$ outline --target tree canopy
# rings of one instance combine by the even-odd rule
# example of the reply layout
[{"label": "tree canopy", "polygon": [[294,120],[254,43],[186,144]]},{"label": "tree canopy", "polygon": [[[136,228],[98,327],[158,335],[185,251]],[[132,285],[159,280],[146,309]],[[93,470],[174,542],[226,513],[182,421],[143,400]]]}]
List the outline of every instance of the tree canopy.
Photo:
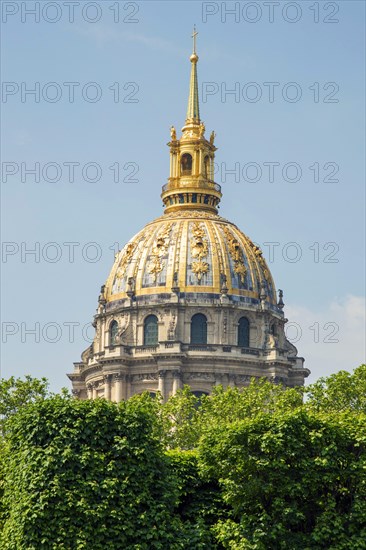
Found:
[{"label": "tree canopy", "polygon": [[0,378],[0,434],[3,433],[5,423],[7,419],[25,405],[40,399],[45,399],[49,394],[49,384],[46,378],[37,379],[27,375],[23,381],[21,378],[10,377],[9,379]]},{"label": "tree canopy", "polygon": [[118,405],[104,400],[78,401],[67,395],[49,396],[46,381],[27,380],[24,388],[19,381],[2,381],[0,385],[0,409],[5,416],[0,459],[1,525],[0,547],[5,550],[74,549],[176,549],[285,550],[310,549],[362,550],[366,548],[366,366],[362,365],[352,373],[342,371],[304,388],[287,389],[266,380],[254,381],[245,389],[215,387],[211,396],[195,397],[187,386],[165,403],[144,393]]}]

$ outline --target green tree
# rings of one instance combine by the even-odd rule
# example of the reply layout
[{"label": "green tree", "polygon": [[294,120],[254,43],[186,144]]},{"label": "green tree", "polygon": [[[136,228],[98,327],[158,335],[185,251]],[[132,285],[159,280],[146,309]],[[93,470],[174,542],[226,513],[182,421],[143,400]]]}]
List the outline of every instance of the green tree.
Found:
[{"label": "green tree", "polygon": [[146,396],[134,398],[118,405],[103,400],[81,401],[58,396],[24,406],[10,419],[7,425],[3,529],[0,545],[3,550],[77,549],[110,550],[118,548],[140,550],[149,549],[184,548],[179,537],[179,520],[173,511],[177,498],[174,478],[169,469],[169,461],[157,436],[155,406],[153,400]]},{"label": "green tree", "polygon": [[208,480],[201,476],[198,467],[198,459],[196,451],[171,450],[167,453],[170,461],[170,467],[174,473],[178,490],[178,498],[175,510],[181,520],[182,528],[182,536],[185,549],[209,550],[223,547],[217,544],[212,528],[221,518],[227,518],[230,513],[230,509],[223,501],[220,488],[217,482]]},{"label": "green tree", "polygon": [[1,381],[1,412],[6,420],[0,459],[0,520],[2,529],[0,547],[5,550],[68,549],[127,549],[262,550],[365,549],[366,531],[366,368],[363,364],[352,373],[341,372],[322,379],[305,389],[288,389],[265,380],[253,381],[244,389],[215,387],[212,395],[197,399],[187,386],[165,403],[144,393],[118,405],[100,399],[82,402],[65,395],[47,397],[47,382],[30,379]]},{"label": "green tree", "polygon": [[259,414],[255,417],[225,425],[206,434],[200,442],[199,459],[202,476],[207,480],[217,481],[221,486],[223,499],[232,509],[232,516],[218,522],[214,528],[218,541],[226,548],[234,550],[253,549],[261,550],[276,549],[292,550],[303,549],[330,549],[345,550],[366,548],[366,482],[364,474],[366,466],[366,416],[362,413],[346,412],[332,415],[310,411],[305,408],[292,411]]},{"label": "green tree", "polygon": [[202,401],[193,394],[189,386],[185,386],[182,390],[180,390],[165,403],[160,400],[160,413],[163,424],[164,442],[165,446],[169,449],[181,449],[190,450],[196,447],[200,433],[200,419],[202,407]]},{"label": "green tree", "polygon": [[0,435],[3,434],[5,424],[8,418],[17,412],[20,408],[29,403],[46,398],[49,394],[49,384],[46,378],[37,379],[27,375],[24,380],[20,378],[11,377],[8,379],[0,378]]},{"label": "green tree", "polygon": [[363,364],[350,373],[346,371],[340,371],[327,377],[322,377],[306,388],[306,393],[308,397],[307,403],[312,409],[332,412],[337,411],[352,410],[366,413],[366,364]]},{"label": "green tree", "polygon": [[45,399],[49,394],[47,378],[37,379],[28,375],[24,379],[12,377],[8,379],[1,378],[0,381],[0,517],[3,505],[4,477],[4,438],[7,421],[23,407],[28,404],[40,400]]},{"label": "green tree", "polygon": [[[288,389],[265,380],[253,380],[246,389],[214,387],[213,395],[203,398],[199,404],[186,388],[163,405],[163,415],[168,413],[169,447],[179,449],[194,449],[200,468],[196,475],[191,461],[190,476],[206,486],[213,484],[220,488],[214,508],[221,510],[221,515],[213,522],[207,524],[215,535],[217,547],[236,549],[253,548],[262,549],[335,548],[366,548],[366,536],[365,479],[365,413],[366,385],[365,366],[361,366],[352,373],[342,372],[320,380],[307,388]],[[192,492],[188,491],[190,506],[196,507],[192,480]],[[208,504],[203,510],[206,515],[212,509]],[[303,402],[304,392],[308,398]],[[182,516],[184,506],[179,509]]]},{"label": "green tree", "polygon": [[200,439],[206,431],[240,420],[255,416],[264,412],[287,411],[302,406],[303,402],[303,388],[286,389],[281,385],[275,385],[266,379],[257,380],[253,378],[248,387],[243,388],[229,387],[225,389],[221,386],[214,387],[211,396],[204,396],[199,399],[192,394],[190,388],[186,386],[162,405],[162,417],[164,422],[165,442],[169,448],[184,449],[194,449],[198,446]]}]

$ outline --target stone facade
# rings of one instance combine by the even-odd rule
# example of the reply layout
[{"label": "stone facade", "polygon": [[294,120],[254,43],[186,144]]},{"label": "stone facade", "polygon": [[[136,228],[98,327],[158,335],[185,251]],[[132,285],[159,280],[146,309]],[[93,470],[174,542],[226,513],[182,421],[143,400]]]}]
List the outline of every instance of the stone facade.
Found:
[{"label": "stone facade", "polygon": [[[199,294],[186,299],[173,292],[169,296],[157,295],[141,304],[136,296],[127,299],[123,306],[106,310],[106,305],[101,303],[94,321],[96,330],[94,342],[82,355],[82,361],[75,364],[75,371],[70,375],[76,395],[81,399],[101,397],[117,401],[145,391],[155,394],[159,390],[165,399],[172,395],[186,383],[193,391],[209,393],[214,385],[233,386],[241,387],[249,384],[251,378],[265,377],[288,386],[302,385],[309,372],[303,365],[303,359],[298,357],[296,348],[286,339],[284,329],[286,320],[280,308],[276,311],[265,303],[244,307],[238,302],[233,304],[227,296],[206,297]],[[192,315],[201,312],[207,319],[207,344],[190,344]],[[144,345],[144,320],[152,314],[158,317],[158,342],[154,345]],[[246,317],[250,323],[249,346],[244,348],[238,345],[238,324],[241,317]],[[119,331],[115,342],[111,342],[111,322],[118,322]]]}]

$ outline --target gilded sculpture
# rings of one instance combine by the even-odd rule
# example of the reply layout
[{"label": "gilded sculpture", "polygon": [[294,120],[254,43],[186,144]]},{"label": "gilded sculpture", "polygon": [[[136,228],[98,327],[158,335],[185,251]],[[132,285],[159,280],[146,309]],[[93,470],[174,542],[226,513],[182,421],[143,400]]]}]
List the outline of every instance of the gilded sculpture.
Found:
[{"label": "gilded sculpture", "polygon": [[191,257],[197,259],[197,261],[192,262],[192,271],[196,276],[198,281],[200,282],[203,275],[208,273],[209,269],[209,264],[202,259],[208,256],[208,241],[204,230],[202,226],[199,222],[194,222],[192,232],[192,237],[190,241],[191,247]]},{"label": "gilded sculpture", "polygon": [[264,261],[262,250],[256,245],[248,238],[247,238],[250,246],[261,268],[262,272],[264,278],[268,281],[270,276],[269,273],[265,260]]},{"label": "gilded sculpture", "polygon": [[234,263],[234,271],[239,277],[241,284],[245,284],[245,277],[247,272],[247,268],[245,266],[243,253],[240,245],[238,241],[235,237],[229,230],[225,225],[224,227],[224,232],[227,239],[227,243],[230,255]]},{"label": "gilded sculpture", "polygon": [[121,252],[117,255],[117,262],[120,257],[119,265],[116,270],[115,277],[113,283],[113,289],[112,293],[118,293],[121,289],[121,284],[126,272],[126,268],[132,257],[134,253],[137,246],[137,242],[132,241],[127,244]]},{"label": "gilded sculpture", "polygon": [[151,253],[150,257],[150,261],[147,270],[149,274],[153,276],[154,283],[156,282],[159,274],[164,270],[165,264],[162,258],[167,254],[169,243],[169,237],[172,225],[172,222],[163,227],[162,231],[158,235],[154,242]]}]

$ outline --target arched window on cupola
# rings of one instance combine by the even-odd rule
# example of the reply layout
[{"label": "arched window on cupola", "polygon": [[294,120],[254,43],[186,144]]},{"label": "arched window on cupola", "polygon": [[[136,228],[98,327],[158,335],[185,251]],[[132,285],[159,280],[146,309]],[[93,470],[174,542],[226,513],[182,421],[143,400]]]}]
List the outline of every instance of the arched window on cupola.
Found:
[{"label": "arched window on cupola", "polygon": [[112,346],[117,344],[118,332],[118,325],[117,321],[113,320],[110,325],[110,345],[112,345]]},{"label": "arched window on cupola", "polygon": [[190,340],[191,344],[207,344],[207,318],[202,313],[196,313],[191,319],[191,331]]},{"label": "arched window on cupola", "polygon": [[246,317],[242,317],[239,321],[238,328],[238,346],[243,347],[249,347],[249,335],[250,325],[249,321]]},{"label": "arched window on cupola", "polygon": [[208,179],[209,177],[209,164],[210,160],[208,155],[206,155],[204,159],[204,177]]},{"label": "arched window on cupola", "polygon": [[158,318],[154,315],[150,315],[145,318],[144,323],[144,346],[153,346],[158,344]]},{"label": "arched window on cupola", "polygon": [[184,153],[181,158],[181,175],[191,175],[192,173],[192,156],[188,153]]}]

